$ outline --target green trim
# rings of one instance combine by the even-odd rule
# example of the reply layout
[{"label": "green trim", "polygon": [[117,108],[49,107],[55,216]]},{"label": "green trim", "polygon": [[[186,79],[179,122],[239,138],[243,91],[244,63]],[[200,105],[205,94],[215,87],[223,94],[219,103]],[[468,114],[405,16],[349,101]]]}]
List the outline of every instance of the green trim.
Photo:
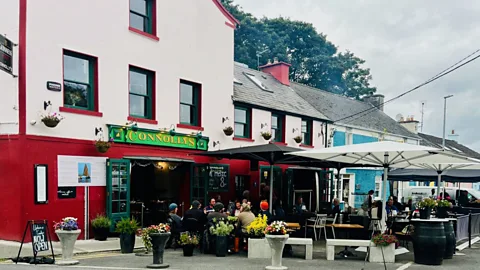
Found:
[{"label": "green trim", "polygon": [[[191,122],[188,122],[180,121],[180,124],[190,125],[193,126],[198,126],[199,124],[199,106],[200,90],[200,86],[199,84],[183,80],[182,81],[181,79],[180,84],[188,85],[192,87],[192,98],[193,96],[192,104],[186,103],[182,103],[181,100],[181,85],[180,88],[180,106],[182,105],[189,106],[193,112]],[[181,116],[180,114],[180,118],[181,120]]]},{"label": "green trim", "polygon": [[[107,168],[107,197],[106,202],[107,216],[112,220],[112,224],[110,229],[113,233],[115,226],[116,222],[124,218],[130,218],[130,161],[126,159],[109,159],[106,164]],[[125,169],[117,174],[113,174],[113,168],[116,167]],[[120,212],[120,207],[123,201],[125,204],[125,211]],[[118,211],[114,212],[113,210],[114,202],[118,202],[116,206]],[[126,192],[124,199],[121,199],[121,191]],[[114,201],[113,196],[114,192],[118,192],[115,200]],[[113,187],[114,179],[118,187],[115,188]]]},{"label": "green trim", "polygon": [[[309,119],[302,118],[301,123],[301,132],[304,139],[302,143],[302,144],[307,145],[312,145],[312,131],[313,121]],[[303,132],[302,127],[303,129],[303,122],[306,122],[306,130],[307,131]]]},{"label": "green trim", "polygon": [[[237,106],[234,106],[234,137],[241,138],[251,138],[251,113],[251,109],[249,108]],[[235,121],[235,111],[238,110],[245,111],[246,122],[239,122]],[[238,124],[245,126],[244,127],[244,131],[243,135],[239,135],[235,134],[235,125]]]},{"label": "green trim", "polygon": [[141,17],[144,19],[143,28],[144,29],[138,29],[146,33],[153,34],[153,1],[155,0],[145,0],[146,4],[146,14],[142,14],[130,9],[130,13]]},{"label": "green trim", "polygon": [[147,100],[145,107],[144,116],[140,115],[130,114],[130,100],[129,103],[129,115],[133,117],[148,119],[153,119],[153,84],[154,72],[147,70],[131,66],[130,65],[129,71],[129,75],[130,77],[130,72],[133,72],[141,74],[146,75],[147,79],[147,94],[145,95],[130,92],[130,84],[129,87],[129,95],[137,96],[146,98]]},{"label": "green trim", "polygon": [[[63,96],[64,106],[71,108],[87,110],[91,111],[95,111],[95,75],[96,77],[95,68],[97,59],[93,57],[86,55],[66,50],[64,50],[63,57],[68,56],[88,61],[89,69],[89,80],[88,84],[82,82],[78,82],[73,80],[69,80],[65,79],[65,65],[63,68],[63,83],[65,86],[65,82],[79,84],[87,86],[87,107],[76,106],[72,105],[65,104],[65,88],[63,92]],[[64,59],[61,60],[64,61]]]},{"label": "green trim", "polygon": [[[276,117],[277,119],[277,126],[275,129],[273,126],[272,120],[271,125],[271,129],[273,137],[273,141],[276,142],[284,142],[283,126],[284,124],[283,122],[285,118],[285,116],[283,115],[272,113],[271,118]],[[280,134],[280,136],[277,136],[277,130],[278,132],[279,130],[278,134]]]}]

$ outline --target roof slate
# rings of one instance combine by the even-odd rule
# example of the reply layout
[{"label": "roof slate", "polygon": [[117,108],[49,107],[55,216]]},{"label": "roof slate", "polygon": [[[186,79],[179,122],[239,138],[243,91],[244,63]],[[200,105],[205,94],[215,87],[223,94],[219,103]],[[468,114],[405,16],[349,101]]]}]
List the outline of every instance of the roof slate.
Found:
[{"label": "roof slate", "polygon": [[[477,152],[457,142],[452,140],[446,139],[445,141],[445,145],[447,149],[448,150],[474,158],[480,159],[480,153]],[[442,147],[442,138],[422,133],[418,133],[418,135],[423,139],[420,141],[420,145],[433,147],[441,149]]]}]

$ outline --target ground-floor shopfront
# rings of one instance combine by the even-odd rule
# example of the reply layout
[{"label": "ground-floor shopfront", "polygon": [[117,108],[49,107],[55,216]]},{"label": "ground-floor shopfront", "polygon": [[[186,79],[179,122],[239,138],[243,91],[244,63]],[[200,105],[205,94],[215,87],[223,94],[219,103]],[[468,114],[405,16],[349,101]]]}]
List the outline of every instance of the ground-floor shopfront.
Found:
[{"label": "ground-floor shopfront", "polygon": [[[134,217],[145,226],[163,221],[169,204],[173,202],[179,205],[180,215],[188,209],[192,200],[200,200],[204,206],[210,198],[220,196],[225,204],[230,200],[241,199],[244,191],[249,189],[251,200],[256,201],[260,200],[262,183],[268,184],[269,174],[269,167],[261,163],[253,169],[249,161],[218,159],[197,155],[208,150],[208,138],[193,135],[164,133],[120,127],[110,127],[109,136],[114,142],[111,148],[104,154],[97,151],[93,141],[28,135],[22,136],[0,136],[0,147],[2,151],[0,159],[0,170],[2,177],[0,184],[0,215],[3,219],[0,223],[0,239],[20,241],[27,220],[48,220],[50,225],[66,216],[76,217],[83,232],[80,238],[92,235],[84,232],[90,221],[99,214],[105,214],[116,220],[126,217]],[[279,197],[284,199],[284,208],[287,213],[294,203],[295,190],[309,193],[309,201],[316,201],[315,185],[310,184],[315,177],[311,174],[300,173],[286,165],[278,165],[274,171],[274,190]],[[329,200],[327,188],[322,186],[322,200]],[[39,167],[45,174],[45,179],[41,179]],[[324,181],[329,178],[325,172]]]}]

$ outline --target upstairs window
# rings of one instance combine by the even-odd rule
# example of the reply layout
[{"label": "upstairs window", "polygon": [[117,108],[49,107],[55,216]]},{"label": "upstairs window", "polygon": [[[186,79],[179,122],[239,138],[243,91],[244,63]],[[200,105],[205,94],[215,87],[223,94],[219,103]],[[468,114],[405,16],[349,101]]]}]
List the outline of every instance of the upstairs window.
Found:
[{"label": "upstairs window", "polygon": [[301,125],[302,141],[303,142],[302,144],[311,146],[312,144],[312,120],[310,120],[302,119]]},{"label": "upstairs window", "polygon": [[276,114],[272,114],[271,121],[271,125],[272,141],[277,142],[284,142],[283,133],[283,124],[284,117],[280,115]]},{"label": "upstairs window", "polygon": [[155,9],[156,0],[130,0],[130,27],[149,34],[155,35],[155,12],[154,7]]},{"label": "upstairs window", "polygon": [[263,83],[260,79],[256,78],[255,75],[247,73],[245,73],[246,76],[259,87],[263,90],[268,91],[268,89]]},{"label": "upstairs window", "polygon": [[236,106],[235,105],[234,118],[234,135],[235,137],[244,138],[250,138],[251,136],[250,128],[251,124],[251,119],[250,115],[251,115],[250,109],[242,107]]},{"label": "upstairs window", "polygon": [[180,124],[183,124],[193,126],[200,126],[200,119],[201,121],[200,110],[201,84],[199,84],[190,82],[182,80],[180,83]]},{"label": "upstairs window", "polygon": [[64,94],[64,106],[66,107],[94,111],[95,109],[95,102],[96,80],[97,58],[74,52],[64,50],[63,61],[63,72]]},{"label": "upstairs window", "polygon": [[154,92],[154,72],[130,66],[129,75],[129,112],[130,116],[135,117],[149,119],[154,119],[153,110],[154,112],[154,101],[152,97]]}]

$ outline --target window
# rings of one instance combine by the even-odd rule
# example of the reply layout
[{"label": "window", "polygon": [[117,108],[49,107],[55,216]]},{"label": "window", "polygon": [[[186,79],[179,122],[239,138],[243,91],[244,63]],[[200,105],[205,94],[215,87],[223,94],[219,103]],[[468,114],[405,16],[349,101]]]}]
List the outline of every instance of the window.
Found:
[{"label": "window", "polygon": [[255,75],[247,73],[245,73],[246,76],[259,87],[263,90],[268,90],[268,89],[259,79],[255,77]]},{"label": "window", "polygon": [[149,119],[154,119],[154,102],[153,98],[154,88],[154,72],[130,66],[129,73],[129,112],[130,116],[135,117]]},{"label": "window", "polygon": [[302,140],[304,145],[312,145],[312,120],[306,120],[302,119],[301,126]]},{"label": "window", "polygon": [[155,21],[154,17],[155,7],[155,0],[130,0],[130,27],[141,31],[147,33],[155,35]]},{"label": "window", "polygon": [[201,85],[194,83],[181,80],[180,85],[180,124],[184,124],[192,126],[200,126],[200,105]]},{"label": "window", "polygon": [[277,142],[282,142],[284,141],[283,134],[283,116],[278,115],[276,114],[272,114],[271,123],[271,129],[272,137],[272,141]]},{"label": "window", "polygon": [[246,138],[250,138],[251,134],[250,133],[251,120],[250,115],[250,111],[248,108],[240,107],[236,106],[234,112],[234,135],[235,137]]},{"label": "window", "polygon": [[93,57],[69,51],[64,51],[63,60],[63,72],[64,94],[64,106],[73,108],[93,111],[97,109],[95,103],[96,79],[97,59]]}]

